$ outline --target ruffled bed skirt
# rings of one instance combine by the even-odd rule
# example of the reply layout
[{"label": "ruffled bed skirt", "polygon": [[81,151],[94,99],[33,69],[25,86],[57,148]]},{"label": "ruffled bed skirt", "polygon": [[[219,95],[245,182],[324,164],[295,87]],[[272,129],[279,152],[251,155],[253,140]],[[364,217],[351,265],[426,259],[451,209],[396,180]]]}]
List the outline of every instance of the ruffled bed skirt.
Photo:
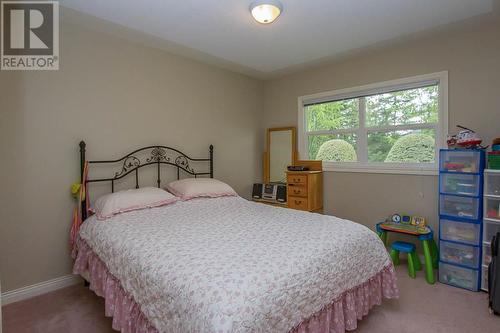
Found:
[{"label": "ruffled bed skirt", "polygon": [[112,324],[112,328],[123,333],[158,333],[157,329],[151,325],[146,317],[141,311],[139,306],[134,300],[122,287],[120,281],[109,272],[106,266],[83,239],[78,238],[77,243],[77,254],[73,269],[73,273],[85,276],[89,283],[89,288],[97,294],[105,299],[105,316],[113,318]]},{"label": "ruffled bed skirt", "polygon": [[[340,333],[356,329],[358,320],[365,316],[373,306],[381,304],[383,298],[399,298],[399,291],[396,284],[395,272],[392,264],[386,267],[369,280],[362,284],[345,292],[312,316],[302,322],[289,332],[296,333],[317,333],[329,332]],[[73,272],[86,277],[90,284],[90,289],[105,299],[105,316],[113,317],[112,328],[123,333],[158,333],[157,329],[152,325],[141,311],[140,307],[128,293],[123,290],[119,280],[110,273],[106,266],[92,250],[85,241],[79,238],[77,243],[78,250],[74,265]]]},{"label": "ruffled bed skirt", "polygon": [[317,333],[322,332],[343,333],[346,331],[351,331],[357,329],[357,321],[366,316],[371,308],[382,303],[383,298],[391,299],[399,297],[399,290],[396,283],[396,278],[394,268],[391,263],[370,279],[362,284],[355,287],[345,292],[329,304],[309,318],[300,323],[291,333]]}]

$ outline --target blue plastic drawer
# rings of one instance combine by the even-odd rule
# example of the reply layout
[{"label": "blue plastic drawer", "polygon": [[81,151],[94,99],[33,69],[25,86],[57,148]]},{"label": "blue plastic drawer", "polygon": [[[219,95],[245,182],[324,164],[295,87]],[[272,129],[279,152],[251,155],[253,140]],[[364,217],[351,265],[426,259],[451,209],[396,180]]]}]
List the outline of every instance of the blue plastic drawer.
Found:
[{"label": "blue plastic drawer", "polygon": [[440,241],[440,259],[446,262],[466,266],[472,268],[478,268],[480,260],[480,248],[478,247],[443,241]]},{"label": "blue plastic drawer", "polygon": [[482,156],[480,151],[470,150],[440,150],[440,171],[457,172],[476,173],[480,172],[483,166]]},{"label": "blue plastic drawer", "polygon": [[460,242],[472,245],[480,245],[480,241],[481,231],[480,224],[461,222],[442,219],[440,221],[440,238],[444,240]]},{"label": "blue plastic drawer", "polygon": [[440,178],[440,192],[447,194],[454,194],[472,196],[476,197],[479,196],[481,191],[480,176],[476,175],[463,174],[443,173]]},{"label": "blue plastic drawer", "polygon": [[477,291],[479,283],[478,281],[479,277],[479,271],[471,269],[464,268],[443,263],[439,262],[439,281],[442,283],[448,284],[462,288]]},{"label": "blue plastic drawer", "polygon": [[440,195],[440,215],[444,215],[453,217],[470,219],[473,220],[477,220],[480,214],[479,210],[480,204],[478,198],[467,197],[463,197],[447,195]]}]

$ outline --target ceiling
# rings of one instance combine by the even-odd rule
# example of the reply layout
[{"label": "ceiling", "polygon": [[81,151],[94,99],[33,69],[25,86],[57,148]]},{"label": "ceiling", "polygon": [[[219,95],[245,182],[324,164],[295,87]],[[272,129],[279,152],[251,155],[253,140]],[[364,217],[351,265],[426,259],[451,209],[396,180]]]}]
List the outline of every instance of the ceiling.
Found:
[{"label": "ceiling", "polygon": [[233,69],[239,66],[244,73],[252,72],[256,76],[264,76],[326,58],[332,58],[350,51],[486,13],[493,11],[493,0],[281,0],[283,7],[282,15],[271,25],[262,25],[254,21],[248,8],[252,0],[108,0],[62,0],[61,5],[129,28],[199,53],[232,64]]}]

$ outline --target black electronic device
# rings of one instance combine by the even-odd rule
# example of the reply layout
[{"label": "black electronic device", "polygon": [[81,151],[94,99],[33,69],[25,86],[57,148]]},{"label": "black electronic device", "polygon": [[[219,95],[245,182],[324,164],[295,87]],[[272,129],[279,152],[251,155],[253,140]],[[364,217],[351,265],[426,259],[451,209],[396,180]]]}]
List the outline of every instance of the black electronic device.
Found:
[{"label": "black electronic device", "polygon": [[294,165],[287,167],[288,171],[307,171],[310,169],[306,166]]},{"label": "black electronic device", "polygon": [[286,202],[287,196],[287,189],[285,185],[277,185],[276,200],[276,201],[281,202]]},{"label": "black electronic device", "polygon": [[263,184],[261,183],[254,183],[253,186],[252,197],[256,199],[261,199],[262,197],[263,188]]},{"label": "black electronic device", "polygon": [[271,184],[253,183],[252,198],[266,201],[271,202],[275,202],[286,203],[286,184]]},{"label": "black electronic device", "polygon": [[273,184],[265,184],[263,185],[262,194],[262,199],[267,200],[274,201],[276,200],[277,186]]}]

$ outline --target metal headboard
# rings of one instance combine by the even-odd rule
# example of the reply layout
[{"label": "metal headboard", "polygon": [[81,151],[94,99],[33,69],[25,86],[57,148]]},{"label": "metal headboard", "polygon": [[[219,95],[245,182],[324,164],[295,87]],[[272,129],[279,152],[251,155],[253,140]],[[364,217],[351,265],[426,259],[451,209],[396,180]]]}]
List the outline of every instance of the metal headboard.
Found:
[{"label": "metal headboard", "polygon": [[[157,185],[159,189],[161,185],[160,170],[161,163],[173,166],[177,168],[177,179],[180,179],[180,172],[181,170],[195,177],[202,176],[209,176],[213,179],[213,145],[209,145],[209,158],[192,158],[178,150],[170,147],[157,145],[144,147],[136,150],[118,159],[112,160],[102,160],[86,161],[86,143],[82,141],[79,143],[80,151],[81,183],[84,181],[84,170],[85,162],[88,162],[89,166],[93,164],[109,164],[122,162],[120,170],[115,172],[114,176],[105,178],[97,178],[91,179],[87,178],[86,183],[107,182],[111,182],[111,191],[114,192],[115,181],[123,178],[133,172],[135,173],[136,188],[139,188],[139,169],[149,165],[157,165]],[[193,162],[209,162],[209,172],[196,172],[194,168],[190,164],[191,160]],[[87,217],[86,204],[86,197],[82,204],[82,217],[83,221]]]}]

